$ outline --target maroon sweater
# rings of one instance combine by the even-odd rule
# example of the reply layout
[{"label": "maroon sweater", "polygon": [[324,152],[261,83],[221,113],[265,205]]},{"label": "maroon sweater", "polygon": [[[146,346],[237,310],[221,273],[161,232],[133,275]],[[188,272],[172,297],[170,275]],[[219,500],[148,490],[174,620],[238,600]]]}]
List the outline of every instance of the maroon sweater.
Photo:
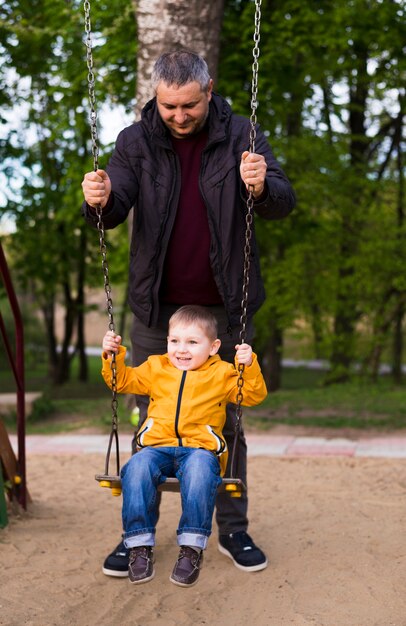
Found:
[{"label": "maroon sweater", "polygon": [[177,212],[166,255],[160,294],[161,302],[179,305],[188,304],[213,305],[222,303],[213,275],[209,260],[209,255],[211,238],[209,228],[207,212],[199,187],[199,176],[202,152],[206,146],[208,137],[207,131],[203,130],[195,135],[179,139],[171,137],[173,147],[179,157],[181,169],[181,187],[180,196]]}]

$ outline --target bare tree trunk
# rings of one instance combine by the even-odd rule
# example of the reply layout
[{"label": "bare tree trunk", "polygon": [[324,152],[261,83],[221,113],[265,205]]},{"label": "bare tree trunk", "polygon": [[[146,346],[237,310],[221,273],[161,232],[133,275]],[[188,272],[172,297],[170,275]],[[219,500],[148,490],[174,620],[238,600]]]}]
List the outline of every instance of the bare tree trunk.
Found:
[{"label": "bare tree trunk", "polygon": [[403,324],[405,317],[405,307],[402,302],[399,302],[397,308],[395,315],[395,319],[393,343],[392,372],[393,381],[397,384],[401,384],[403,382],[402,361],[404,341],[403,336]]},{"label": "bare tree trunk", "polygon": [[269,392],[273,392],[279,390],[281,386],[282,376],[282,365],[283,343],[283,331],[274,324],[271,323],[271,328],[270,335],[264,350],[264,358],[262,364],[263,375]]},{"label": "bare tree trunk", "polygon": [[[270,332],[265,351],[265,363],[264,374],[268,390],[272,392],[279,390],[281,386],[282,376],[282,364],[284,337],[284,330],[281,326],[279,317],[276,310],[272,307],[267,322]],[[290,109],[287,119],[287,137],[292,138],[300,136],[301,128],[301,119],[304,97],[304,91],[300,88],[290,91]],[[280,241],[276,248],[274,261],[278,264],[283,262],[286,252],[286,245],[284,241]],[[298,67],[302,61],[302,57],[298,56],[296,62]],[[291,169],[288,161],[286,164],[287,170]]]},{"label": "bare tree trunk", "polygon": [[85,259],[87,250],[87,229],[85,224],[81,229],[80,244],[78,259],[77,286],[77,296],[76,300],[77,312],[76,325],[77,323],[77,337],[76,350],[79,362],[78,380],[84,382],[88,382],[88,365],[86,353],[85,326],[85,285],[86,263]]},{"label": "bare tree trunk", "polygon": [[45,304],[43,304],[41,308],[44,319],[47,340],[48,354],[48,377],[53,381],[54,374],[57,369],[58,365],[57,342],[55,332],[55,299],[53,294],[49,295]]},{"label": "bare tree trunk", "polygon": [[211,75],[216,83],[224,0],[169,0],[134,0],[134,4],[138,29],[137,80],[136,105],[136,112],[138,117],[143,106],[153,95],[150,83],[150,78],[153,65],[158,56],[164,52],[182,48],[188,48],[202,55],[207,61]]},{"label": "bare tree trunk", "polygon": [[61,349],[58,360],[58,365],[57,370],[54,375],[54,384],[61,385],[70,379],[70,363],[72,358],[69,354],[69,348],[71,344],[76,317],[76,301],[72,298],[70,289],[67,279],[63,285],[65,310],[63,339]]},{"label": "bare tree trunk", "polygon": [[349,124],[351,135],[350,147],[349,151],[352,176],[358,175],[358,180],[353,184],[351,197],[346,208],[343,204],[342,217],[342,228],[339,252],[340,256],[340,265],[338,271],[338,284],[336,298],[336,307],[334,323],[334,334],[330,360],[331,364],[331,370],[325,382],[343,382],[349,379],[350,369],[354,354],[354,346],[355,328],[358,316],[354,278],[354,259],[358,249],[358,242],[363,225],[360,212],[353,208],[362,205],[362,182],[365,178],[365,167],[367,160],[368,139],[367,139],[365,123],[367,107],[368,85],[368,74],[367,70],[368,50],[362,42],[354,45],[356,57],[354,64],[357,68],[356,76],[351,77],[350,89]]},{"label": "bare tree trunk", "polygon": [[120,336],[124,336],[126,331],[127,317],[128,310],[127,306],[129,287],[127,282],[124,294],[122,303],[120,317],[119,315],[118,333]]},{"label": "bare tree trunk", "polygon": [[[404,181],[404,168],[403,155],[401,146],[403,133],[404,98],[400,98],[400,111],[398,124],[397,143],[397,166],[399,178],[398,183],[397,220],[398,230],[399,247],[404,247],[404,225],[405,219],[404,200],[405,196]],[[403,325],[405,317],[406,308],[404,304],[404,292],[398,294],[398,298],[397,307],[395,315],[395,322],[393,342],[392,376],[395,383],[401,384],[403,379],[402,364],[404,342],[403,335]]]}]

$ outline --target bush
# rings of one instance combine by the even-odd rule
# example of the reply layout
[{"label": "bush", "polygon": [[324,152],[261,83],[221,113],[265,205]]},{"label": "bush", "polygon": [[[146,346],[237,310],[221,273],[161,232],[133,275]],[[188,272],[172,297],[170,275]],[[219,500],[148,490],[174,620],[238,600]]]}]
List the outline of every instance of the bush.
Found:
[{"label": "bush", "polygon": [[48,394],[43,394],[33,402],[32,410],[26,420],[32,423],[35,423],[43,420],[50,416],[56,412],[56,406],[49,396]]}]

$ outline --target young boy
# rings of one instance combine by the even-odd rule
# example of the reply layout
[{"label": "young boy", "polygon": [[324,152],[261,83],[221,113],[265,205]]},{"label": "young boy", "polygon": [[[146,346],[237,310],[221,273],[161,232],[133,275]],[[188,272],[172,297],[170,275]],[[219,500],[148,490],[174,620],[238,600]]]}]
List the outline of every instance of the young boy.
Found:
[{"label": "young boy", "polygon": [[[132,583],[144,583],[154,578],[154,565],[153,550],[157,517],[156,497],[158,485],[171,475],[179,479],[182,503],[182,513],[177,532],[180,552],[170,579],[176,585],[188,587],[196,583],[211,530],[216,493],[227,464],[227,447],[221,432],[225,421],[227,403],[236,401],[238,372],[233,365],[221,360],[217,353],[221,343],[217,336],[217,321],[210,311],[200,306],[182,306],[169,320],[168,354],[152,356],[138,367],[129,367],[124,364],[126,349],[121,345],[121,338],[109,330],[103,339],[102,374],[107,384],[111,387],[111,353],[116,353],[116,384],[117,392],[150,395],[148,416],[137,435],[137,451],[121,470],[123,497],[123,536],[125,547],[130,548],[129,577]],[[256,356],[248,344],[236,345],[236,361],[244,366],[243,404],[249,406],[257,405],[265,398],[267,391]]]}]

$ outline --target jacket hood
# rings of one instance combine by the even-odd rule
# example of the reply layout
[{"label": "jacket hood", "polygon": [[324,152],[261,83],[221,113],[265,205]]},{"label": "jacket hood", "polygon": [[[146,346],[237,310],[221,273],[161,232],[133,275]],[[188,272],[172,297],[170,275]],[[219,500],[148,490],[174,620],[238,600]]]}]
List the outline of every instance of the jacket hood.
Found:
[{"label": "jacket hood", "polygon": [[[232,113],[231,107],[225,99],[217,93],[213,93],[209,105],[209,116],[208,120],[209,132],[209,142],[221,140],[226,134]],[[141,121],[149,134],[166,141],[169,141],[169,131],[161,118],[156,103],[156,97],[147,102],[142,110],[141,117]]]}]

